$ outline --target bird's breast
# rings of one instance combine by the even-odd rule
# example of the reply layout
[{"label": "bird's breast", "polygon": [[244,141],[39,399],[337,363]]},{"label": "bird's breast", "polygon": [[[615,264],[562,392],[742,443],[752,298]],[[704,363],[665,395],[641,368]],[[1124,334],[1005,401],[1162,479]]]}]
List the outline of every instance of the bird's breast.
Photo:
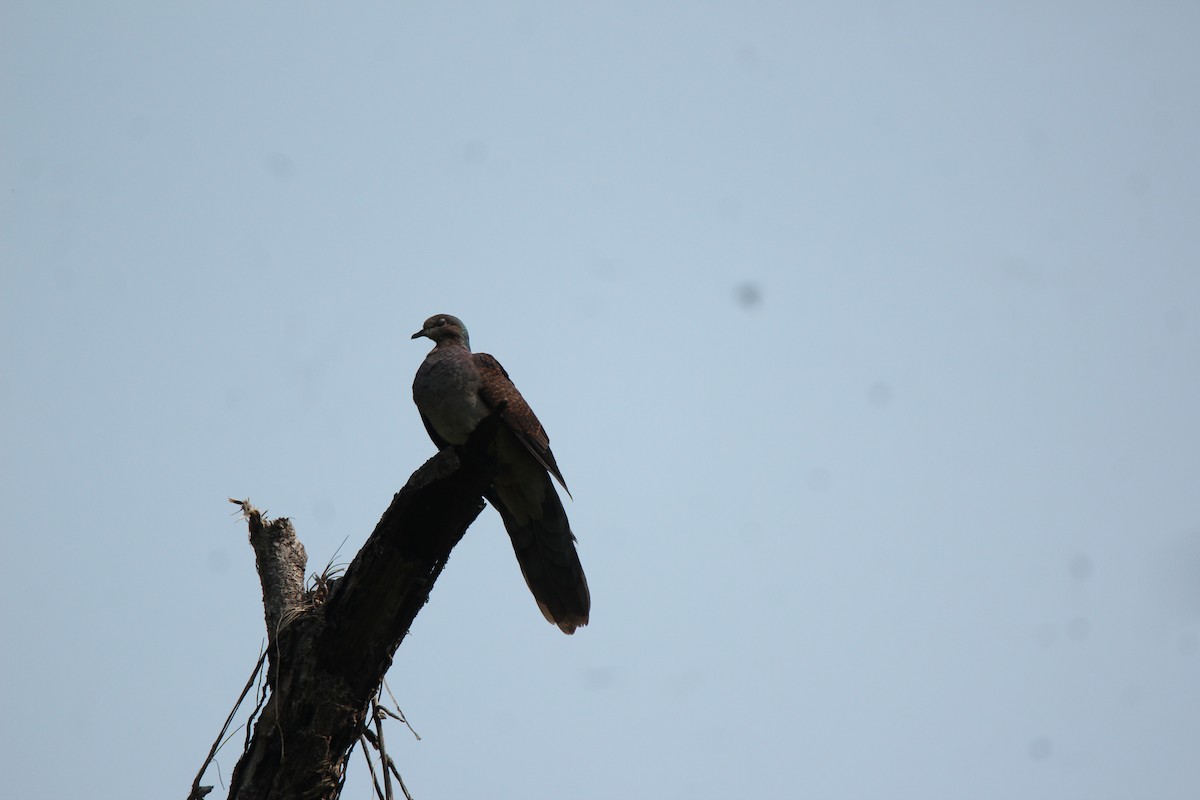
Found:
[{"label": "bird's breast", "polygon": [[462,444],[488,412],[479,396],[480,380],[476,371],[452,360],[429,358],[418,369],[413,386],[413,399],[419,410],[428,420],[440,437],[451,444]]}]

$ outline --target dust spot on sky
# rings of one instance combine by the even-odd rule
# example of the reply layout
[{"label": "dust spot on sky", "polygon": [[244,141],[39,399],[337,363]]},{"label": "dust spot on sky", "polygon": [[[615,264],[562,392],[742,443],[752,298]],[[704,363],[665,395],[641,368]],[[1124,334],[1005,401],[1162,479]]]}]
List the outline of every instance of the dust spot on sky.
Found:
[{"label": "dust spot on sky", "polygon": [[810,491],[818,493],[823,492],[829,488],[831,481],[831,477],[829,471],[820,467],[816,467],[808,471],[805,480]]},{"label": "dust spot on sky", "polygon": [[890,386],[887,382],[880,380],[872,384],[868,390],[868,398],[869,402],[872,407],[881,409],[887,407],[892,401],[892,390]]},{"label": "dust spot on sky", "polygon": [[1029,744],[1028,749],[1029,757],[1036,761],[1043,761],[1051,757],[1053,753],[1053,744],[1051,739],[1046,736],[1037,736]]},{"label": "dust spot on sky", "polygon": [[1124,188],[1127,194],[1136,198],[1141,198],[1145,197],[1150,193],[1151,187],[1150,181],[1147,175],[1140,171],[1133,171],[1126,176],[1124,183]]},{"label": "dust spot on sky", "polygon": [[1001,275],[1014,283],[1030,285],[1038,283],[1041,279],[1041,272],[1026,259],[1016,255],[1009,254],[1001,258],[997,264],[997,268]]},{"label": "dust spot on sky", "polygon": [[246,391],[240,386],[227,387],[225,394],[225,406],[228,411],[236,412],[241,410],[245,407],[246,401]]},{"label": "dust spot on sky", "polygon": [[761,305],[763,299],[761,290],[757,283],[747,281],[738,285],[735,289],[735,297],[736,301],[743,309],[752,310]]},{"label": "dust spot on sky", "polygon": [[1187,321],[1186,314],[1183,309],[1177,306],[1171,306],[1164,311],[1164,323],[1168,332],[1172,334],[1178,334],[1183,332]]},{"label": "dust spot on sky", "polygon": [[1055,644],[1058,638],[1058,630],[1054,625],[1048,624],[1044,624],[1037,627],[1034,633],[1034,640],[1037,645],[1041,647],[1049,647]]},{"label": "dust spot on sky", "polygon": [[227,551],[214,549],[209,551],[207,558],[208,565],[210,570],[217,573],[222,573],[226,571],[230,565],[231,561],[230,555]]},{"label": "dust spot on sky", "polygon": [[265,167],[268,173],[275,179],[280,182],[287,182],[295,175],[295,166],[292,160],[286,155],[280,152],[274,152],[267,155],[265,161]]},{"label": "dust spot on sky", "polygon": [[1074,618],[1067,623],[1066,630],[1067,635],[1071,640],[1079,642],[1086,641],[1090,635],[1091,625],[1089,620],[1085,617],[1080,616]]},{"label": "dust spot on sky", "polygon": [[148,118],[142,115],[136,115],[130,119],[127,125],[127,131],[130,138],[136,141],[144,140],[150,132],[150,124]]},{"label": "dust spot on sky", "polygon": [[295,340],[303,337],[307,332],[308,323],[306,315],[300,312],[293,311],[287,315],[285,323],[285,334],[288,340]]},{"label": "dust spot on sky", "polygon": [[616,671],[610,667],[588,668],[584,674],[584,681],[587,688],[593,690],[604,690],[612,688],[616,682]]},{"label": "dust spot on sky", "polygon": [[754,544],[762,541],[764,537],[764,529],[760,522],[752,521],[747,521],[742,526],[739,532],[739,536],[742,541],[747,543]]},{"label": "dust spot on sky", "polygon": [[759,67],[761,60],[759,52],[753,45],[746,43],[742,43],[734,50],[734,60],[739,67],[748,71],[754,71]]},{"label": "dust spot on sky", "polygon": [[42,160],[35,156],[27,156],[22,161],[20,167],[20,176],[25,180],[34,181],[40,178],[43,173],[43,164]]},{"label": "dust spot on sky", "polygon": [[488,160],[489,152],[487,145],[483,142],[479,140],[469,140],[463,144],[460,150],[460,156],[464,162],[474,165],[482,164]]},{"label": "dust spot on sky", "polygon": [[622,263],[612,258],[606,257],[601,257],[592,262],[591,267],[592,274],[597,278],[604,281],[613,282],[618,282],[624,277],[625,269]]},{"label": "dust spot on sky", "polygon": [[1045,129],[1040,126],[1033,126],[1026,131],[1026,144],[1030,155],[1037,159],[1045,159],[1055,156],[1055,144]]},{"label": "dust spot on sky", "polygon": [[313,502],[312,511],[315,520],[320,523],[326,525],[334,523],[337,518],[336,508],[332,502],[325,498],[321,498]]},{"label": "dust spot on sky", "polygon": [[741,218],[743,211],[742,203],[737,197],[723,197],[716,202],[716,213],[722,219],[732,222],[736,222]]},{"label": "dust spot on sky", "polygon": [[1144,698],[1144,693],[1140,686],[1134,684],[1130,684],[1123,687],[1119,695],[1119,702],[1126,707],[1135,707],[1141,704]]},{"label": "dust spot on sky", "polygon": [[1076,580],[1081,581],[1086,581],[1091,577],[1093,570],[1093,565],[1090,557],[1085,554],[1080,554],[1071,559],[1069,568],[1071,576]]}]

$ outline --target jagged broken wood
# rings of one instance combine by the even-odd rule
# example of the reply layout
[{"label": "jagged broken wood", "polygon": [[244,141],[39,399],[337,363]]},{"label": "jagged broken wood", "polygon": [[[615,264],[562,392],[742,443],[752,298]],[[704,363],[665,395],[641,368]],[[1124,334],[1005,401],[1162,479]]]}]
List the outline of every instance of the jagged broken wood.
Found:
[{"label": "jagged broken wood", "polygon": [[268,520],[247,501],[237,501],[247,519],[262,587],[268,638],[268,696],[231,777],[229,799],[250,800],[303,797],[331,800],[340,794],[350,753],[372,719],[370,704],[400,644],[428,597],[452,550],[484,507],[482,495],[494,478],[496,468],[486,452],[499,424],[499,409],[481,423],[464,446],[442,450],[416,471],[396,496],[342,577],[332,581],[323,604],[304,592],[305,556],[291,523],[284,519]]}]

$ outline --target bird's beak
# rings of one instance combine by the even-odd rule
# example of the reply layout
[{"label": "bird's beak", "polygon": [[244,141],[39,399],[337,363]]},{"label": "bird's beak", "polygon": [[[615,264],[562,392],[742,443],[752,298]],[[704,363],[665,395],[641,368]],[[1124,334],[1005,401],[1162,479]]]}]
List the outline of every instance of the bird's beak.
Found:
[{"label": "bird's beak", "polygon": [[427,336],[427,333],[424,329],[413,334],[409,339],[414,339],[422,337]]}]

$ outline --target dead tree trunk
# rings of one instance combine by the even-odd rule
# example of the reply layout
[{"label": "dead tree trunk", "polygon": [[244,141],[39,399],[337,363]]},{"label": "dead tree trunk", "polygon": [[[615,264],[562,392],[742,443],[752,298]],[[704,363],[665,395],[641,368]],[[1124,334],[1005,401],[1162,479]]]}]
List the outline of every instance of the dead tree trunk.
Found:
[{"label": "dead tree trunk", "polygon": [[[333,581],[323,602],[304,591],[305,553],[288,519],[267,520],[244,502],[261,582],[268,635],[268,695],[231,777],[229,799],[308,798],[327,800],[339,797],[350,753],[371,720],[369,705],[412,622],[424,604],[451,551],[484,507],[481,496],[494,478],[494,467],[485,452],[497,428],[498,413],[481,424],[464,447],[441,451],[418,470],[395,497],[375,529],[341,577]],[[192,796],[205,794],[198,775]]]}]

